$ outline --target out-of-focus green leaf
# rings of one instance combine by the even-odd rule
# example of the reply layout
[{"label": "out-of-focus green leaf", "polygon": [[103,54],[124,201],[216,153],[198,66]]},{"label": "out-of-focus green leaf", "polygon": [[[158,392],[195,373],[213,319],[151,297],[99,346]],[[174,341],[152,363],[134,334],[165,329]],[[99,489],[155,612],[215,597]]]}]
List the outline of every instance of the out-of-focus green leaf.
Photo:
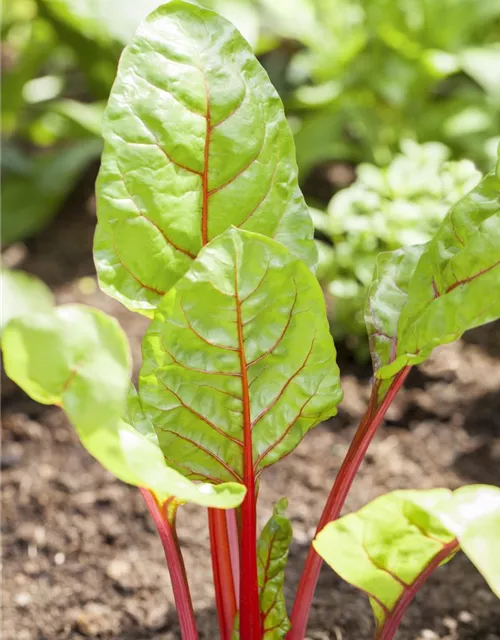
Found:
[{"label": "out-of-focus green leaf", "polygon": [[244,487],[233,483],[214,487],[210,485],[196,485],[168,466],[160,449],[153,429],[143,412],[137,395],[133,389],[129,391],[130,357],[126,338],[116,321],[98,310],[78,305],[66,305],[54,309],[40,308],[27,315],[11,320],[5,329],[1,340],[6,374],[35,400],[44,404],[56,404],[63,408],[74,425],[85,448],[108,470],[123,481],[152,489],[161,503],[170,495],[210,507],[232,508],[240,505],[245,493]]},{"label": "out-of-focus green leaf", "polygon": [[2,144],[0,161],[2,172],[9,172],[13,174],[29,175],[33,168],[33,163],[31,157],[26,154],[23,150],[16,145],[9,142],[6,142]]},{"label": "out-of-focus green leaf", "polygon": [[25,316],[30,316],[36,313],[46,313],[52,309],[54,302],[52,294],[50,290],[41,280],[24,272],[3,269],[0,273],[2,287],[1,296],[2,302],[0,327],[2,328],[6,326],[8,322],[14,318]]},{"label": "out-of-focus green leaf", "polygon": [[462,67],[477,83],[483,87],[486,92],[494,96],[498,99],[500,95],[500,44],[487,46],[479,48],[472,48],[464,50],[460,57]]},{"label": "out-of-focus green leaf", "polygon": [[20,125],[22,120],[24,100],[23,90],[27,82],[34,78],[50,56],[55,46],[55,34],[49,24],[33,16],[31,20],[27,17],[22,22],[24,33],[24,38],[17,37],[14,43],[10,42],[11,38],[9,32],[2,40],[2,63],[1,86],[2,95],[1,118],[2,132],[3,136],[12,135]]},{"label": "out-of-focus green leaf", "polygon": [[105,102],[84,103],[74,100],[66,99],[53,103],[50,110],[61,115],[82,128],[82,130],[98,137],[102,136],[102,125],[105,106]]},{"label": "out-of-focus green leaf", "polygon": [[377,623],[377,637],[392,638],[404,612],[418,590],[434,569],[451,559],[459,547],[470,558],[495,593],[500,597],[500,563],[499,559],[500,513],[500,488],[484,485],[470,485],[452,492],[446,488],[423,491],[396,491],[378,498],[356,512],[329,523],[316,537],[313,543],[315,550],[341,577],[368,595]]},{"label": "out-of-focus green leaf", "polygon": [[106,48],[117,43],[124,45],[130,43],[139,24],[148,14],[164,3],[160,0],[129,0],[125,8],[121,0],[61,0],[41,0],[48,5],[53,16],[76,31],[81,33],[90,40],[94,40]]},{"label": "out-of-focus green leaf", "polygon": [[289,548],[293,535],[291,524],[285,514],[288,504],[287,499],[281,499],[275,504],[273,514],[262,531],[257,544],[258,574],[258,580],[260,592],[260,607],[262,619],[263,640],[279,640],[285,637],[290,628],[290,624],[287,614],[283,589],[285,568],[288,556]]},{"label": "out-of-focus green leaf", "polygon": [[[141,370],[139,391],[145,412],[151,418],[167,461],[193,479],[216,481],[241,481],[244,447],[252,445],[255,473],[276,462],[296,447],[305,434],[319,422],[334,414],[342,396],[333,343],[324,314],[324,302],[320,286],[306,265],[275,240],[246,231],[231,228],[204,248],[188,272],[161,302],[143,343],[143,366]],[[251,444],[245,435],[251,427]]]},{"label": "out-of-focus green leaf", "polygon": [[279,98],[246,41],[229,22],[210,11],[175,0],[152,13],[141,25],[132,43],[124,52],[106,112],[104,128],[105,146],[98,183],[98,225],[94,247],[100,282],[104,290],[132,309],[150,315],[162,297],[188,269],[201,247],[232,225],[272,237],[284,244],[313,267],[317,257],[312,237],[313,230],[308,210],[298,186],[293,140]]},{"label": "out-of-focus green leaf", "polygon": [[114,421],[122,415],[129,386],[130,358],[126,338],[116,321],[100,311],[79,305],[64,305],[51,312],[37,313],[11,320],[5,330],[2,340],[6,373],[34,399],[43,404],[55,404],[63,406],[74,424],[83,432],[90,431]]},{"label": "out-of-focus green leaf", "polygon": [[345,161],[359,161],[363,158],[362,151],[358,145],[349,140],[344,134],[342,123],[334,110],[325,110],[304,117],[301,125],[295,135],[295,140],[297,151],[297,159],[301,177],[305,177],[313,167],[328,160]]},{"label": "out-of-focus green leaf", "polygon": [[101,141],[94,139],[87,139],[62,149],[41,154],[34,159],[29,173],[4,175],[1,197],[2,205],[1,235],[3,245],[28,237],[38,232],[57,214],[58,209],[74,187],[82,172],[93,159],[97,158],[102,148]]},{"label": "out-of-focus green leaf", "polygon": [[[110,32],[115,25],[118,31],[134,7],[140,7],[146,0],[138,2],[127,2],[127,8],[118,9],[115,2],[107,0],[101,2],[97,0],[37,0],[40,15],[49,23],[56,33],[59,41],[69,47],[76,57],[79,69],[84,73],[90,88],[95,97],[99,99],[105,99],[109,93],[116,69],[117,60],[121,51],[123,44],[115,40]],[[104,22],[101,18],[101,11],[106,12],[106,8],[112,4],[116,7],[113,21]]]},{"label": "out-of-focus green leaf", "polygon": [[378,368],[377,377],[384,378],[391,377],[405,366],[416,364],[425,360],[436,346],[456,340],[467,330],[496,319],[500,316],[500,297],[491,294],[500,288],[500,182],[494,170],[481,181],[479,185],[450,210],[433,239],[427,244],[409,280],[407,300],[401,311],[398,323],[396,353],[391,363]]}]

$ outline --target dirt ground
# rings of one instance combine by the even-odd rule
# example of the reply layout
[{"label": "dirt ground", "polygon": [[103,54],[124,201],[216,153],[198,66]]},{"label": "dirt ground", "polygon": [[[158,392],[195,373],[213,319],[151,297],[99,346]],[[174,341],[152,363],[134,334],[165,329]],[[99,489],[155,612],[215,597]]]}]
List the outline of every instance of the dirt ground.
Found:
[{"label": "dirt ground", "polygon": [[[173,640],[180,637],[161,545],[138,491],[115,480],[83,450],[61,410],[36,404],[3,378],[2,516],[3,534],[3,640],[63,640],[87,638],[122,640]],[[412,372],[405,387],[388,414],[385,427],[377,434],[345,508],[351,511],[384,492],[399,488],[455,487],[468,483],[500,483],[500,335],[498,323],[473,332],[459,343],[440,349],[431,360]],[[357,366],[340,353],[345,399],[336,418],[314,429],[293,454],[265,473],[262,482],[259,517],[262,525],[270,514],[273,501],[287,494],[294,534],[287,574],[287,597],[291,600],[314,527],[331,484],[366,403],[370,370]],[[140,341],[147,321],[131,314],[96,289],[90,246],[96,218],[91,193],[93,176],[87,176],[64,212],[49,228],[26,246],[10,248],[5,260],[40,276],[53,287],[59,302],[78,301],[97,306],[116,316],[129,336],[137,367]],[[469,561],[459,554],[448,566],[439,569],[418,595],[403,621],[397,640],[500,640],[500,605]],[[325,567],[319,583],[307,637],[313,640],[367,640],[372,637],[372,618],[367,600]],[[213,640],[217,638],[205,511],[186,505],[179,516],[179,529],[202,639]]]}]

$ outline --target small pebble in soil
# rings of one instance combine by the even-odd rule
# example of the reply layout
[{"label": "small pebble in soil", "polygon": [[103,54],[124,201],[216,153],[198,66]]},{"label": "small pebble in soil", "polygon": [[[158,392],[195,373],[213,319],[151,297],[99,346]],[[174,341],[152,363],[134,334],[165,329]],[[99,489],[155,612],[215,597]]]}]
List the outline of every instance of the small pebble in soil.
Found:
[{"label": "small pebble in soil", "polygon": [[461,611],[458,615],[458,619],[461,623],[468,624],[472,622],[473,620],[473,616],[470,612],[463,610],[465,611]]},{"label": "small pebble in soil", "polygon": [[30,593],[22,592],[18,593],[15,597],[15,602],[19,607],[24,608],[28,607],[32,600]]},{"label": "small pebble in soil", "polygon": [[418,640],[439,640],[439,635],[435,632],[433,630],[427,629],[423,629],[417,639]]},{"label": "small pebble in soil", "polygon": [[447,616],[443,619],[443,623],[450,631],[454,631],[458,628],[458,623],[455,619],[448,616]]},{"label": "small pebble in soil", "polygon": [[86,604],[84,609],[78,613],[76,621],[76,628],[84,636],[94,638],[99,635],[116,631],[116,625],[112,610],[107,606],[100,603],[91,602]]},{"label": "small pebble in soil", "polygon": [[59,566],[63,564],[64,564],[66,557],[65,559],[65,554],[61,552],[59,552],[55,554],[54,559],[54,563]]}]

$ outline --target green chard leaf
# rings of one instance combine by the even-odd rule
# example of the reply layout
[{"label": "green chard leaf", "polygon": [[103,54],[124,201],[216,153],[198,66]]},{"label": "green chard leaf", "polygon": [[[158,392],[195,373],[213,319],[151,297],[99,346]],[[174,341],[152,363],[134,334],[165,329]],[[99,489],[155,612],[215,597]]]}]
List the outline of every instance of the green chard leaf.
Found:
[{"label": "green chard leaf", "polygon": [[368,595],[377,623],[377,638],[392,638],[404,612],[418,590],[437,567],[451,559],[459,548],[470,558],[496,595],[500,597],[500,488],[484,485],[470,485],[457,490],[439,489],[423,491],[396,491],[378,498],[357,512],[330,523],[318,534],[313,544],[319,555],[344,579]]},{"label": "green chard leaf", "polygon": [[120,479],[131,484],[152,489],[161,503],[170,495],[206,506],[228,508],[238,506],[244,498],[245,488],[235,484],[218,486],[196,485],[168,466],[160,449],[154,430],[143,413],[137,395],[133,389],[129,391],[130,357],[126,338],[116,321],[98,310],[78,305],[65,305],[51,310],[41,310],[10,321],[1,337],[6,374],[35,400],[43,404],[56,404],[64,409],[77,431],[83,445],[103,466]]},{"label": "green chard leaf", "polygon": [[255,473],[279,460],[296,447],[304,435],[319,422],[333,415],[342,396],[335,350],[324,311],[324,301],[319,284],[306,265],[279,243],[263,236],[232,228],[203,249],[189,271],[162,300],[143,342],[143,364],[140,374],[139,390],[144,410],[153,423],[163,452],[171,465],[191,478],[215,483],[223,481],[242,481],[244,447],[252,446]]},{"label": "green chard leaf", "polygon": [[366,297],[365,310],[365,321],[368,333],[374,373],[382,366],[391,364],[396,357],[398,342],[398,324],[401,311],[408,298],[408,285],[419,259],[426,247],[426,244],[406,247],[392,251],[379,253],[377,257],[374,276]]},{"label": "green chard leaf", "polygon": [[275,504],[273,514],[262,531],[257,544],[258,572],[258,578],[260,593],[260,604],[263,634],[263,640],[278,640],[285,637],[290,628],[290,624],[287,614],[283,590],[285,565],[287,561],[289,548],[293,535],[291,524],[285,514],[288,504],[287,499],[281,499]]},{"label": "green chard leaf", "polygon": [[466,196],[451,208],[435,236],[429,243],[382,254],[379,259],[373,283],[369,292],[365,314],[376,374],[380,379],[390,379],[405,367],[423,362],[436,346],[457,340],[465,331],[500,317],[500,298],[490,294],[500,286],[500,180],[492,171]]},{"label": "green chard leaf", "polygon": [[52,294],[49,288],[39,279],[25,272],[12,270],[1,269],[2,293],[2,299],[1,320],[0,325],[2,329],[6,326],[9,321],[15,318],[27,315],[29,316],[36,313],[51,311],[54,303]]},{"label": "green chard leaf", "polygon": [[56,404],[62,406],[77,429],[91,430],[120,417],[123,411],[128,390],[131,364],[127,340],[117,322],[100,311],[80,305],[63,305],[49,312],[37,313],[12,320],[5,329],[2,341],[6,374],[34,399],[43,404]]},{"label": "green chard leaf", "polygon": [[232,225],[274,238],[285,245],[313,268],[317,258],[311,219],[298,185],[293,140],[280,99],[246,41],[229,22],[209,10],[175,0],[155,11],[143,22],[131,44],[125,49],[105,114],[104,131],[105,144],[98,184],[98,224],[94,246],[97,268],[102,288],[129,308],[151,316],[161,299],[188,270],[201,248]]},{"label": "green chard leaf", "polygon": [[193,503],[212,508],[234,508],[240,505],[246,493],[244,486],[233,482],[221,484],[217,486],[206,483],[196,484],[168,465],[158,443],[158,439],[151,423],[145,415],[137,392],[131,386],[125,416],[117,423],[109,425],[92,439],[81,439],[84,445],[106,468],[123,481],[136,486],[146,487],[152,490],[161,505],[173,496],[179,501]]}]

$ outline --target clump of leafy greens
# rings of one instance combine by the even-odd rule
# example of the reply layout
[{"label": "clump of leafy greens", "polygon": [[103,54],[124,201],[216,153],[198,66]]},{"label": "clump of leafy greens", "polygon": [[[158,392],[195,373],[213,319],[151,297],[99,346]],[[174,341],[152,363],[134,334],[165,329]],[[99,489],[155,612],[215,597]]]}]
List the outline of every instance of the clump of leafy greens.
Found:
[{"label": "clump of leafy greens", "polygon": [[332,240],[333,246],[320,242],[322,259],[319,274],[329,297],[333,333],[336,338],[345,340],[347,345],[361,358],[367,357],[368,352],[363,312],[363,304],[367,289],[372,279],[377,254],[382,251],[394,250],[406,245],[417,245],[428,241],[434,234],[448,209],[476,185],[481,175],[470,160],[450,161],[448,147],[436,142],[419,145],[411,140],[401,142],[401,151],[387,167],[380,168],[370,164],[358,165],[357,180],[349,187],[338,192],[331,201],[326,215],[315,211],[316,225]]}]

